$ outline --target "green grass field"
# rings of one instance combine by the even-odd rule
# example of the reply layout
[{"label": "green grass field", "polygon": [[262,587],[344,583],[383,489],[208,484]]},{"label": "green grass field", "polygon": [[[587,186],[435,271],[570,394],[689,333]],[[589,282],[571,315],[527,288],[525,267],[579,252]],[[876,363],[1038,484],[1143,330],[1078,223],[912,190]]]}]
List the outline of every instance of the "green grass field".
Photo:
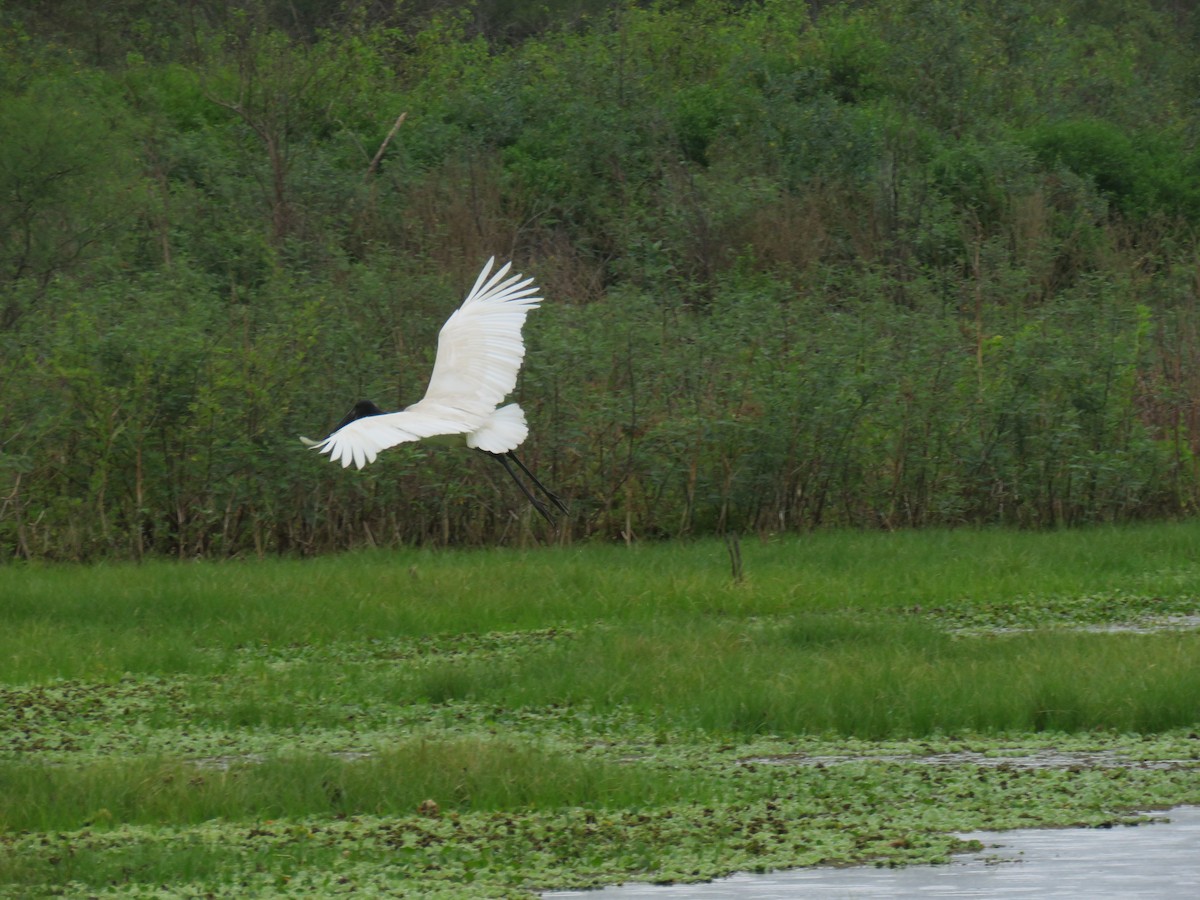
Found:
[{"label": "green grass field", "polygon": [[1186,523],[1034,534],[997,531],[831,533],[742,543],[745,579],[734,582],[725,545],[716,541],[507,551],[373,553],[312,560],[78,567],[11,565],[0,573],[0,896],[53,896],[527,896],[538,889],[637,880],[695,880],[732,871],[824,863],[931,861],[959,849],[953,829],[1108,822],[1139,810],[1200,801],[1200,525]]}]

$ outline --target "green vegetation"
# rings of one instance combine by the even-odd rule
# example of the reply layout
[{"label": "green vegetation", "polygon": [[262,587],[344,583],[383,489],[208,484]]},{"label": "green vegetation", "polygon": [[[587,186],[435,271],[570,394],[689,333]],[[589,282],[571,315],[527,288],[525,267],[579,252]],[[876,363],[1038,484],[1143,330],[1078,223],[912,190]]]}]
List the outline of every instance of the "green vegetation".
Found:
[{"label": "green vegetation", "polygon": [[[270,0],[184,4],[169,18],[156,3],[0,2],[0,756],[0,893],[22,896],[524,896],[542,887],[710,877],[734,870],[817,864],[945,860],[962,828],[1104,823],[1200,797],[1200,533],[1198,290],[1200,13],[1170,1],[693,2]],[[497,468],[462,451],[401,447],[361,474],[330,466],[294,439],[320,433],[360,396],[399,406],[421,394],[439,327],[485,258],[510,256],[545,289],[518,394],[534,425],[524,455],[573,506],[553,540]]]},{"label": "green vegetation", "polygon": [[713,540],[519,550],[363,552],[312,559],[78,566],[23,563],[0,568],[0,887],[21,896],[322,896],[350,890],[365,896],[528,896],[534,889],[638,879],[695,880],[733,871],[826,863],[935,861],[962,847],[953,832],[975,828],[1107,823],[1158,807],[1200,802],[1200,566],[1194,557],[1200,526],[1190,523],[1088,528],[1041,533],[995,530],[836,531],[742,543],[743,580],[733,580],[726,544]]},{"label": "green vegetation", "polygon": [[534,423],[528,458],[573,505],[561,539],[776,533],[830,526],[1058,525],[1189,515],[1198,501],[1196,224],[1200,223],[1200,150],[1193,107],[1200,70],[1200,15],[1179,2],[905,0],[899,3],[604,3],[588,0],[377,3],[345,0],[195,4],[167,18],[156,3],[4,2],[0,9],[0,558],[75,559],[305,554],[378,546],[527,543],[541,530],[497,467],[460,452],[404,447],[363,473],[345,473],[304,451],[294,436],[321,433],[362,395],[395,406],[420,396],[439,326],[487,255],[511,256],[544,287],[547,305],[530,320],[528,365],[518,392]]},{"label": "green vegetation", "polygon": [[288,752],[262,759],[215,761],[206,766],[178,760],[143,758],[113,762],[99,761],[73,768],[29,767],[5,771],[6,829],[46,831],[75,828],[83,824],[198,824],[217,818],[232,820],[297,817],[411,813],[432,797],[453,810],[531,810],[577,806],[615,808],[663,804],[711,792],[611,763],[588,760],[491,739],[475,738],[406,739],[361,759],[348,760],[325,754]]}]

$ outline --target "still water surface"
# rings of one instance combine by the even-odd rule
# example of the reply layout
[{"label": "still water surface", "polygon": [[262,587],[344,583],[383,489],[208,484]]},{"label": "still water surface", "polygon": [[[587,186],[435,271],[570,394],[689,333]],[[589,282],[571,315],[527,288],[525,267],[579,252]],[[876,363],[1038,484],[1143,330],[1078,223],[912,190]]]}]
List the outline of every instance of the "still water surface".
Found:
[{"label": "still water surface", "polygon": [[962,833],[960,837],[982,841],[983,852],[957,856],[949,865],[902,868],[809,868],[757,875],[743,874],[705,884],[660,886],[633,884],[596,891],[562,891],[543,894],[546,900],[743,900],[832,900],[836,898],[1049,898],[1103,898],[1107,900],[1178,900],[1200,898],[1200,807],[1180,807],[1157,815],[1170,822],[1102,829],[1042,829]]}]

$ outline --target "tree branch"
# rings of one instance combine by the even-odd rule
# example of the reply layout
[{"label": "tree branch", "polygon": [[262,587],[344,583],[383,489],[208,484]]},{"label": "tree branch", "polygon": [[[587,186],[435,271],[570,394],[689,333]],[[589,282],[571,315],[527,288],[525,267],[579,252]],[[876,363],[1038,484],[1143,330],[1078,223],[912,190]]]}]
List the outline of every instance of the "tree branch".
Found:
[{"label": "tree branch", "polygon": [[378,149],[374,157],[369,164],[364,177],[364,182],[368,180],[376,171],[387,146],[395,135],[407,116],[407,112],[403,112],[397,119]]}]

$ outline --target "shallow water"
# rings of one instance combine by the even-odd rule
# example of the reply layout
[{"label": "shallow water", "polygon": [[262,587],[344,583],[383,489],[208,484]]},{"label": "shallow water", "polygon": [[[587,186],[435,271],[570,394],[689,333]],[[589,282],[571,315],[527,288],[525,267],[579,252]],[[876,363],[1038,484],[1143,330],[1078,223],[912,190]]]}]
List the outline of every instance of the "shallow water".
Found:
[{"label": "shallow water", "polygon": [[1108,900],[1200,898],[1200,807],[1182,807],[1156,814],[1169,822],[1098,829],[1029,829],[1000,832],[966,832],[959,836],[983,842],[984,851],[955,857],[951,864],[894,869],[867,867],[798,869],[758,875],[742,874],[704,884],[663,886],[632,884],[595,891],[562,891],[543,894],[545,900],[571,898],[594,900],[791,900],[795,898],[918,898],[1104,898]]}]

